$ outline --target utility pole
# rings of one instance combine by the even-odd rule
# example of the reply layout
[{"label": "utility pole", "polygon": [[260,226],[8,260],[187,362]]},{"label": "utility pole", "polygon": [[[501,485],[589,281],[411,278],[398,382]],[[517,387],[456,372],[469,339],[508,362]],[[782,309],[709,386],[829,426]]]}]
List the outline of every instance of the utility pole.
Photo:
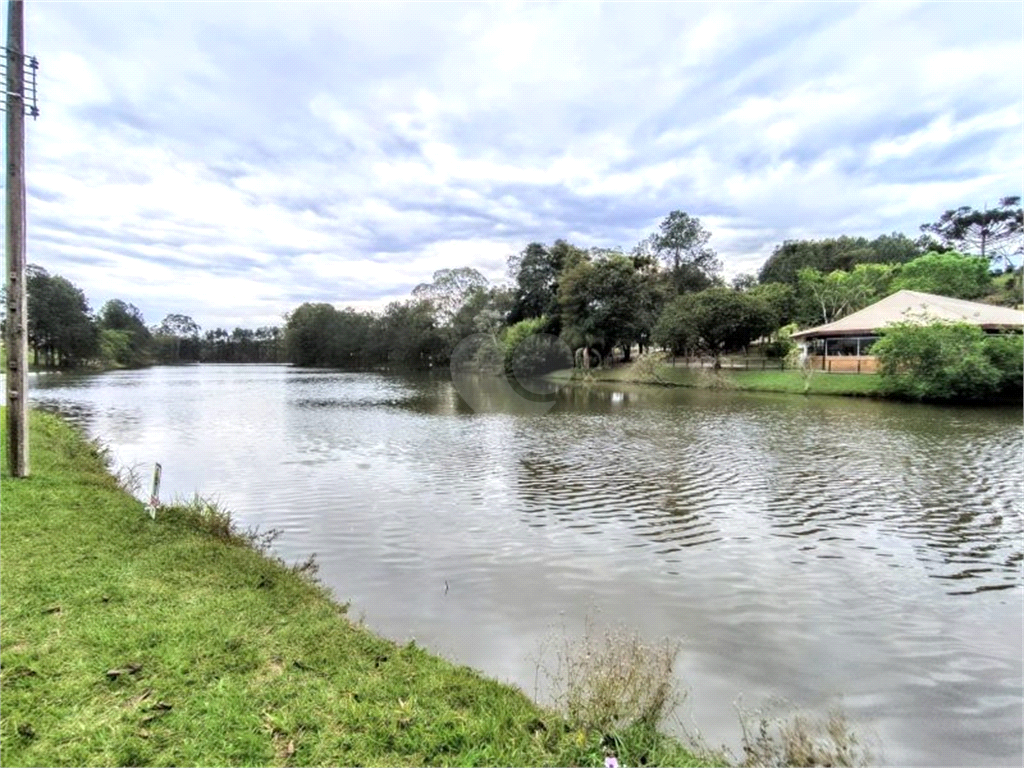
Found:
[{"label": "utility pole", "polygon": [[[6,345],[8,364],[6,374],[7,396],[7,450],[11,475],[19,478],[29,476],[28,411],[28,376],[26,266],[26,234],[24,150],[24,119],[26,106],[24,68],[24,8],[22,0],[8,0],[8,36],[6,52],[6,186],[6,222],[7,292]],[[36,61],[32,59],[33,105],[31,109],[34,117],[34,76]]]}]

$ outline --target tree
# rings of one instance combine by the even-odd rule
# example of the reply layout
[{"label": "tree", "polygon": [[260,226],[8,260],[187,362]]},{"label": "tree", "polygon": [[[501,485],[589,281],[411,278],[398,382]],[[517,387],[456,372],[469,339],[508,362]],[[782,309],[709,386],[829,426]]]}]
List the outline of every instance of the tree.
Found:
[{"label": "tree", "polygon": [[[233,352],[232,361],[239,363],[246,363],[253,362],[255,358],[255,351],[254,330],[237,327],[231,333],[230,340]],[[327,364],[331,364],[329,360]]]},{"label": "tree", "polygon": [[433,275],[433,282],[417,285],[412,292],[413,297],[419,300],[429,300],[437,310],[438,320],[442,325],[448,325],[462,306],[474,292],[487,289],[488,280],[475,269],[468,267],[438,270]]},{"label": "tree", "polygon": [[783,283],[769,282],[760,284],[751,288],[746,292],[750,295],[758,297],[765,301],[773,313],[773,327],[777,329],[792,322],[796,309],[796,291],[793,286]]},{"label": "tree", "polygon": [[776,247],[759,272],[760,283],[778,282],[796,286],[800,269],[811,268],[825,274],[838,270],[850,271],[860,264],[896,264],[905,263],[917,257],[923,252],[917,243],[897,232],[890,235],[882,235],[870,241],[863,237],[853,237],[843,236],[819,240],[787,241]]},{"label": "tree", "polygon": [[264,326],[256,329],[254,339],[257,349],[257,357],[256,362],[279,362],[284,359],[281,351],[282,331],[278,326]]},{"label": "tree", "polygon": [[966,323],[935,322],[925,325],[909,321],[887,326],[871,350],[878,359],[884,388],[889,394],[919,400],[979,400],[999,394],[1016,394],[1018,401],[1021,388],[1021,372],[1024,367],[1024,338],[1019,334],[989,335],[977,326]]},{"label": "tree", "polygon": [[51,275],[44,269],[36,265],[29,265],[26,271],[26,286],[28,297],[28,341],[34,352],[35,364],[39,365],[39,354],[43,354],[44,362],[48,367],[58,364],[63,367],[74,366],[95,355],[99,349],[99,337],[98,330],[90,316],[88,303],[83,292],[66,279],[58,275]]},{"label": "tree", "polygon": [[384,364],[413,368],[425,368],[447,362],[450,349],[448,334],[437,325],[435,309],[432,302],[424,300],[411,300],[404,302],[392,302],[385,309],[384,313],[373,325],[368,336],[368,350],[370,358]]},{"label": "tree", "polygon": [[653,342],[663,348],[668,349],[675,355],[688,355],[697,348],[700,340],[693,311],[691,298],[686,296],[679,296],[666,303],[653,329],[652,338]]},{"label": "tree", "polygon": [[494,287],[487,290],[478,290],[471,295],[456,314],[451,323],[451,331],[453,346],[463,339],[475,333],[485,333],[496,334],[503,325],[505,318],[509,313],[514,301],[513,289],[502,287]]},{"label": "tree", "polygon": [[997,208],[978,211],[968,206],[963,206],[945,211],[937,222],[922,224],[920,228],[922,232],[934,236],[943,244],[962,252],[975,252],[991,263],[1001,259],[1007,267],[1011,265],[1010,256],[1024,253],[1024,210],[1019,196],[1009,196],[1001,199]]},{"label": "tree", "polygon": [[892,291],[905,289],[964,299],[974,299],[986,294],[992,283],[992,276],[989,267],[989,262],[983,258],[966,256],[952,251],[943,253],[928,253],[901,267],[892,284]]},{"label": "tree", "polygon": [[200,351],[199,336],[201,328],[190,316],[179,314],[168,314],[155,329],[154,340],[159,344],[158,355],[168,362],[179,362],[183,359],[192,360],[198,360]]},{"label": "tree", "polygon": [[120,351],[119,356],[113,360],[116,364],[132,367],[145,364],[149,358],[149,347],[152,333],[146,327],[142,313],[136,306],[119,299],[107,301],[99,312],[99,325],[102,330],[118,331],[126,334],[127,346],[115,345]]},{"label": "tree", "polygon": [[757,286],[759,281],[755,275],[748,273],[743,273],[734,277],[732,281],[732,289],[739,291],[747,291]]},{"label": "tree", "polygon": [[754,340],[771,332],[774,316],[769,306],[762,298],[745,294],[726,288],[710,288],[693,296],[691,310],[701,346],[717,357],[720,352],[745,348]]},{"label": "tree", "polygon": [[698,218],[677,210],[669,213],[659,226],[659,231],[650,237],[646,243],[642,242],[634,251],[634,259],[648,250],[665,262],[669,269],[678,292],[701,290],[713,284],[721,269],[721,264],[714,250],[708,246],[711,235]]},{"label": "tree", "polygon": [[675,289],[670,277],[666,273],[647,268],[642,262],[638,263],[634,258],[634,266],[637,270],[637,286],[635,290],[635,300],[636,314],[634,326],[635,332],[634,340],[637,344],[641,355],[652,342],[655,327],[664,307],[674,294]]},{"label": "tree", "polygon": [[330,336],[327,346],[327,365],[339,368],[359,368],[367,364],[367,354],[370,329],[374,321],[372,315],[357,311],[349,306],[334,315],[328,332]]},{"label": "tree", "polygon": [[761,283],[776,282],[797,285],[799,272],[804,269],[813,269],[824,274],[839,270],[849,269],[853,266],[858,254],[867,253],[868,241],[864,238],[843,237],[815,240],[787,241],[776,247],[759,272],[759,279]]},{"label": "tree", "polygon": [[206,332],[203,337],[201,359],[207,362],[227,362],[229,358],[230,337],[227,331],[222,328],[217,328]]},{"label": "tree", "polygon": [[894,232],[890,235],[881,235],[871,242],[869,247],[873,252],[872,263],[895,264],[903,264],[911,261],[927,251],[921,248],[920,244],[901,233]]},{"label": "tree", "polygon": [[797,320],[806,325],[826,324],[865,307],[876,300],[888,294],[897,269],[894,265],[863,263],[857,265],[849,272],[838,270],[825,274],[813,269],[802,269],[798,274],[797,294],[798,298]]},{"label": "tree", "polygon": [[774,314],[763,298],[723,287],[714,287],[694,294],[677,297],[667,305],[656,329],[656,339],[676,352],[698,349],[705,350],[717,358],[721,353],[747,347],[752,341],[769,333],[773,328]]},{"label": "tree", "polygon": [[558,336],[562,329],[561,312],[558,297],[560,275],[567,269],[589,258],[587,252],[559,238],[549,249],[540,243],[531,243],[520,253],[509,258],[509,274],[516,283],[514,300],[506,319],[510,325],[522,320],[545,316],[548,320],[544,331]]},{"label": "tree", "polygon": [[553,336],[545,332],[546,318],[540,317],[521,321],[507,328],[502,336],[500,349],[502,353],[505,372],[521,383],[526,379],[555,371],[572,367],[573,361],[571,353],[564,343]]},{"label": "tree", "polygon": [[335,331],[337,311],[330,303],[307,303],[302,304],[286,317],[285,334],[285,343],[289,362],[299,366],[327,366],[331,364],[330,350],[332,337]]},{"label": "tree", "polygon": [[562,336],[573,347],[587,346],[596,348],[602,355],[606,355],[616,346],[622,346],[625,360],[629,359],[630,348],[636,337],[639,311],[635,298],[640,285],[640,280],[631,260],[620,252],[599,257],[596,261],[584,260],[566,270],[560,277],[558,296],[562,314]]}]

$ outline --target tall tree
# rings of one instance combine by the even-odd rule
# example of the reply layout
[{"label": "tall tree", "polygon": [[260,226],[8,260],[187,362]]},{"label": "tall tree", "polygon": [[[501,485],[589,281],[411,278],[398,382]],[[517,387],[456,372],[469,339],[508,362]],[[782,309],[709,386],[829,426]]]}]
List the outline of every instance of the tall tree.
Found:
[{"label": "tall tree", "polygon": [[691,216],[685,212],[676,210],[669,213],[660,225],[659,229],[646,244],[642,243],[634,252],[634,257],[642,256],[644,250],[650,250],[667,264],[678,292],[701,290],[713,284],[722,267],[715,251],[707,245],[712,235],[702,224],[699,218]]},{"label": "tall tree", "polygon": [[560,333],[562,328],[561,311],[558,299],[559,277],[568,268],[588,258],[586,252],[560,238],[549,248],[540,243],[530,243],[521,253],[510,256],[508,264],[510,277],[515,281],[515,297],[507,318],[509,326],[522,320],[543,317],[547,317],[546,332],[556,335]]},{"label": "tall tree", "polygon": [[1001,199],[998,206],[991,209],[985,208],[979,211],[968,206],[948,210],[942,214],[937,222],[921,224],[921,231],[938,239],[940,243],[966,253],[977,253],[980,257],[993,262],[1002,260],[1007,267],[1011,264],[1010,257],[1024,253],[1024,210],[1019,196],[1009,196]]}]

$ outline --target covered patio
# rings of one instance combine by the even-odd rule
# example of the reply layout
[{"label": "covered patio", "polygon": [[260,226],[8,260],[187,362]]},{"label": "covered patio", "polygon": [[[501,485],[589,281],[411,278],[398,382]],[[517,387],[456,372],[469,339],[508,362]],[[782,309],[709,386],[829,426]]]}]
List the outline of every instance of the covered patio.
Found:
[{"label": "covered patio", "polygon": [[1024,331],[1024,312],[1015,309],[914,291],[902,290],[840,320],[794,333],[791,338],[803,345],[808,362],[814,369],[837,373],[875,373],[878,369],[877,358],[871,354],[871,348],[878,338],[880,330],[890,324],[908,321],[924,324],[935,321],[964,322],[979,326],[987,332]]}]

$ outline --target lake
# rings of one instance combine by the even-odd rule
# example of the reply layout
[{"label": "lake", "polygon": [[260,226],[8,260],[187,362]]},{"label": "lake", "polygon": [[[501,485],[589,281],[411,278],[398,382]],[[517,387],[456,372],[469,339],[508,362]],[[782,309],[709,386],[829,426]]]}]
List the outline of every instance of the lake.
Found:
[{"label": "lake", "polygon": [[322,580],[374,630],[399,641],[409,640],[534,693],[539,648],[554,637],[580,635],[586,623],[627,626],[652,641],[665,636],[684,640],[677,675],[690,696],[677,716],[715,745],[739,746],[735,701],[751,709],[776,696],[815,713],[837,704],[882,746],[881,761],[906,765],[1021,765],[1022,756],[1022,678],[1024,433],[1021,408],[948,408],[850,399],[593,384],[562,389],[522,408],[513,396],[476,381],[462,398],[446,372],[415,377],[260,366],[203,365],[84,375],[33,375],[32,403],[62,412],[108,445],[120,466],[136,466],[148,482],[154,460],[163,463],[162,499],[199,493],[220,500],[243,524],[283,530],[275,549],[289,562],[316,552]]}]

